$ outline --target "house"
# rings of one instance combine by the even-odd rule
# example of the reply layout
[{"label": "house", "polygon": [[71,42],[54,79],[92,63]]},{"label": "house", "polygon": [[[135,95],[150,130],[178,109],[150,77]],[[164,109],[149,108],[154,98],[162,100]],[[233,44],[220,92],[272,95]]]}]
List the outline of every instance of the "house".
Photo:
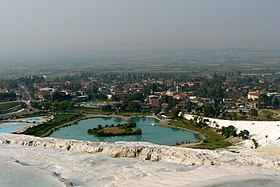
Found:
[{"label": "house", "polygon": [[187,82],[187,85],[190,86],[197,86],[201,84],[201,82]]},{"label": "house", "polygon": [[234,101],[230,98],[223,98],[223,102],[225,106],[225,107],[230,108],[235,107],[236,106],[236,102]]},{"label": "house", "polygon": [[214,101],[210,98],[199,98],[199,101],[203,103],[204,104],[212,104],[213,102]]},{"label": "house", "polygon": [[177,94],[172,97],[177,100],[181,100],[186,99],[186,94],[182,93],[178,94]]},{"label": "house", "polygon": [[174,94],[174,91],[170,90],[167,90],[166,95],[171,96],[175,95]]},{"label": "house", "polygon": [[111,90],[107,88],[103,87],[104,88],[99,88],[99,92],[103,94],[103,95],[107,95],[111,93]]},{"label": "house", "polygon": [[152,95],[148,96],[148,102],[151,107],[155,107],[159,106],[159,97],[156,95]]},{"label": "house", "polygon": [[167,103],[163,103],[162,102],[161,107],[164,109],[168,108],[169,104]]},{"label": "house", "polygon": [[258,101],[251,101],[253,102],[249,102],[248,105],[250,108],[257,108],[259,103]]},{"label": "house", "polygon": [[257,100],[259,99],[260,93],[257,91],[253,92],[249,92],[248,95],[248,99]]},{"label": "house", "polygon": [[36,97],[41,101],[43,101],[50,100],[52,96],[51,94],[53,93],[46,91],[39,91],[36,93]]},{"label": "house", "polygon": [[119,97],[123,97],[127,95],[127,92],[123,91],[124,92],[120,91],[113,91],[110,93],[114,96]]},{"label": "house", "polygon": [[39,91],[48,92],[54,92],[55,90],[55,89],[47,87],[42,87],[44,88],[40,88]]},{"label": "house", "polygon": [[274,96],[279,97],[279,93],[277,92],[269,92],[271,93],[267,93],[268,98],[269,97]]}]

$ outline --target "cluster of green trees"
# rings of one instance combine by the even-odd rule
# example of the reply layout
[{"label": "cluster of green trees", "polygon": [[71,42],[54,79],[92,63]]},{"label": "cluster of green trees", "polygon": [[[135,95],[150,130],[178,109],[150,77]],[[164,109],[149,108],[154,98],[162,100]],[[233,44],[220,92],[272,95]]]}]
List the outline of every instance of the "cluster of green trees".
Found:
[{"label": "cluster of green trees", "polygon": [[8,91],[12,89],[18,89],[18,83],[17,79],[0,79],[0,89],[7,89]]},{"label": "cluster of green trees", "polygon": [[72,110],[76,108],[75,107],[74,102],[66,101],[59,102],[57,101],[53,102],[49,101],[45,102],[31,102],[32,107],[39,109],[49,110],[60,111]]},{"label": "cluster of green trees", "polygon": [[[113,125],[115,124],[107,125],[103,126],[99,124],[96,128],[90,129],[87,130],[88,134],[93,134],[97,136],[115,136],[132,135],[141,135],[142,133],[142,129],[138,128],[136,128],[137,126],[137,124],[133,122],[134,123],[129,122],[131,123],[121,124]],[[117,127],[118,131],[114,131]],[[137,129],[134,129],[135,128]]]},{"label": "cluster of green trees", "polygon": [[241,130],[239,134],[237,135],[243,139],[248,139],[249,138],[249,134],[250,134],[248,130]]},{"label": "cluster of green trees", "polygon": [[[235,127],[231,125],[227,127],[223,127],[217,131],[220,132],[221,132],[222,135],[227,138],[232,137],[230,136],[236,137],[238,136],[242,138],[243,139],[248,139],[249,137],[249,131],[247,130],[241,130],[238,135]],[[201,117],[196,116],[192,121],[193,123],[194,121],[195,126],[201,129],[202,128],[208,126],[209,120]]]},{"label": "cluster of green trees", "polygon": [[112,105],[106,105],[102,106],[102,111],[107,112],[113,112],[114,109],[113,109]]},{"label": "cluster of green trees", "polygon": [[58,91],[55,91],[52,95],[50,99],[53,101],[70,101],[72,98],[69,93],[69,95],[65,95],[67,94],[61,92],[57,90]]},{"label": "cluster of green trees", "polygon": [[224,136],[227,138],[231,137],[229,136],[237,137],[237,132],[236,134],[237,131],[234,126],[231,125],[227,127],[223,127],[220,129],[219,130],[222,134]]},{"label": "cluster of green trees", "polygon": [[[255,118],[259,116],[259,113],[257,109],[251,109],[247,112],[245,112],[241,110],[238,111],[240,112],[229,112],[224,109],[221,105],[216,106],[213,104],[208,104],[210,105],[206,105],[199,107],[197,107],[196,110],[197,115],[201,115],[205,117],[216,118],[226,119],[231,120],[246,120],[249,115],[251,118]],[[268,110],[262,110],[260,114],[264,117],[264,119],[268,120],[272,119],[274,113]]]},{"label": "cluster of green trees", "polygon": [[16,98],[16,93],[14,92],[0,92],[0,100],[1,102],[8,101],[12,101],[16,100],[17,96]]},{"label": "cluster of green trees", "polygon": [[227,127],[221,127],[223,128],[219,129],[219,133],[220,131],[224,137],[225,136],[227,138],[229,138],[231,136],[236,137],[238,136],[242,138],[243,139],[248,139],[249,137],[249,131],[247,130],[241,130],[239,134],[237,134],[237,131],[235,127],[231,125]]},{"label": "cluster of green trees", "polygon": [[114,125],[115,124],[107,125],[109,124],[102,126],[101,124],[97,125],[98,126],[92,129],[96,130],[101,130],[105,128],[111,128],[116,127],[125,129],[128,128],[134,128],[138,125],[134,122],[129,122],[124,124],[120,124]]},{"label": "cluster of green trees", "polygon": [[196,127],[201,128],[205,127],[206,125],[207,127],[207,123],[210,121],[207,119],[205,119],[201,117],[197,116],[193,119],[193,121]]},{"label": "cluster of green trees", "polygon": [[224,109],[220,106],[219,105],[215,106],[214,104],[212,105],[208,104],[210,105],[206,105],[196,108],[196,110],[198,113],[202,113],[204,115],[202,116],[209,117],[219,117],[222,113],[223,111],[224,113]]},{"label": "cluster of green trees", "polygon": [[146,97],[145,97],[143,93],[139,92],[134,92],[136,93],[131,93],[124,96],[115,96],[115,94],[112,98],[113,101],[122,101],[122,105],[117,108],[121,108],[121,110],[127,110],[136,112],[140,112],[141,110],[141,108],[140,103],[143,102]]},{"label": "cluster of green trees", "polygon": [[259,98],[259,102],[264,104],[259,106],[261,107],[262,106],[273,106],[275,108],[279,108],[280,106],[280,102],[278,97],[276,96],[268,96],[265,94],[261,94]]},{"label": "cluster of green trees", "polygon": [[173,97],[171,96],[166,96],[168,95],[164,96],[163,95],[160,99],[160,102],[163,103],[167,103],[168,104],[168,108],[165,110],[168,110],[174,107],[175,107],[175,102]]}]

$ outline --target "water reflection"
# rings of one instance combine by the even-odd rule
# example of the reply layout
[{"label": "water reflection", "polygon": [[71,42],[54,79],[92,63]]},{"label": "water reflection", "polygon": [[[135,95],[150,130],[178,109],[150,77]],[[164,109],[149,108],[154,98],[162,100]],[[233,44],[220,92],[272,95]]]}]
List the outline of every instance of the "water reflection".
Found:
[{"label": "water reflection", "polygon": [[122,123],[123,121],[123,119],[121,118],[114,118],[114,122],[117,123]]}]

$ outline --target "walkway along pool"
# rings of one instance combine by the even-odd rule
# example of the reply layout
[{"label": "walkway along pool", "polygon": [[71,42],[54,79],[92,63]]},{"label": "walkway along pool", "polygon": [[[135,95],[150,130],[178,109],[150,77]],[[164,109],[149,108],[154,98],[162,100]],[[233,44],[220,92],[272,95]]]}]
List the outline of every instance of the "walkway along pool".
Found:
[{"label": "walkway along pool", "polygon": [[174,128],[168,128],[155,125],[158,124],[158,120],[151,118],[145,118],[136,117],[131,120],[136,122],[138,127],[142,129],[142,135],[117,136],[107,137],[95,137],[97,136],[87,134],[87,130],[91,128],[97,127],[98,124],[104,125],[117,124],[127,122],[120,118],[93,118],[79,121],[78,123],[73,125],[61,128],[51,134],[50,137],[60,138],[65,139],[69,139],[84,140],[96,142],[105,141],[105,142],[126,141],[141,141],[154,143],[164,145],[175,145],[177,141],[181,143],[184,142],[189,142],[191,143],[198,142],[198,138],[196,134],[190,131],[186,131]]}]

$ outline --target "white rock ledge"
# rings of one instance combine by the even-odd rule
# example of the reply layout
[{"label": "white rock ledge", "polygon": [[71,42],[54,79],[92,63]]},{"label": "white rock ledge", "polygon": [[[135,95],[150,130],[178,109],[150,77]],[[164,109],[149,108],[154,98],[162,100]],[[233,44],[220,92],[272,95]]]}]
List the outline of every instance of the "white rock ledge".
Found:
[{"label": "white rock ledge", "polygon": [[118,142],[114,143],[102,142],[95,142],[71,140],[67,140],[51,138],[41,138],[23,135],[5,134],[0,134],[0,144],[14,144],[26,146],[52,148],[85,153],[102,153],[113,157],[136,158],[141,160],[145,160],[174,163],[189,165],[215,165],[254,166],[269,168],[280,169],[280,158],[269,156],[261,155],[251,152],[239,153],[235,153],[225,150],[206,150],[185,148],[165,146],[142,142]]}]

